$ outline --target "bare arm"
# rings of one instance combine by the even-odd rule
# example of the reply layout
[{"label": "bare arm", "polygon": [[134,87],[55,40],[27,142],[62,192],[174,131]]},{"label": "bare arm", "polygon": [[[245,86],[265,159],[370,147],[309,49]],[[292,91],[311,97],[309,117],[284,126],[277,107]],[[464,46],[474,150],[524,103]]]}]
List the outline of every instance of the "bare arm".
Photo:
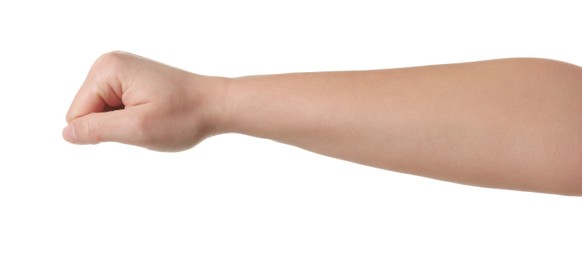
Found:
[{"label": "bare arm", "polygon": [[[211,135],[227,132],[235,132],[271,139],[323,154],[381,168],[461,183],[481,186],[576,195],[582,195],[582,68],[564,63],[537,59],[506,59],[470,63],[369,71],[305,73],[245,77],[232,79],[199,76],[157,64],[153,71],[168,70],[160,73],[177,82],[156,81],[161,86],[146,88],[166,91],[168,83],[183,94],[163,100],[153,96],[133,103],[129,100],[145,89],[123,81],[115,92],[118,99],[113,105],[125,104],[125,109],[107,113],[110,117],[134,111],[142,111],[136,124],[125,129],[136,129],[140,136],[107,138],[88,122],[87,113],[103,111],[99,107],[82,110],[83,102],[73,102],[68,119],[72,126],[65,129],[65,138],[76,143],[93,143],[112,140],[163,150],[184,149]],[[121,67],[149,66],[150,61],[126,54],[119,54],[114,58]],[[85,89],[100,89],[90,79],[92,74],[100,74],[94,67],[76,99],[91,99],[92,94]],[[167,112],[142,108],[150,103],[159,108],[173,107],[167,103],[179,104],[181,116]],[[137,71],[124,77],[142,78]],[[87,127],[93,129],[87,135],[82,128]],[[71,128],[75,129],[75,139],[71,138]]]}]

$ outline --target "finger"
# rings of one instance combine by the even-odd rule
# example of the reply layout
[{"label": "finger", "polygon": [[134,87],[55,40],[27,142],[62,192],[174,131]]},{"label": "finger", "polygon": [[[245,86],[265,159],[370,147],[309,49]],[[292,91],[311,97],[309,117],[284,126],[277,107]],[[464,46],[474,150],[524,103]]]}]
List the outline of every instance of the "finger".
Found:
[{"label": "finger", "polygon": [[93,113],[74,119],[63,131],[63,138],[69,142],[76,144],[96,144],[102,142],[111,141],[135,145],[139,145],[143,138],[143,128],[141,123],[144,115],[141,108],[133,107],[135,108],[99,113]]},{"label": "finger", "polygon": [[75,97],[67,113],[67,122],[70,123],[75,119],[95,112],[100,112],[113,109],[110,109],[123,106],[121,84],[120,80],[121,76],[119,67],[119,57],[114,58],[112,54],[106,54],[98,59],[92,67],[87,77]]}]

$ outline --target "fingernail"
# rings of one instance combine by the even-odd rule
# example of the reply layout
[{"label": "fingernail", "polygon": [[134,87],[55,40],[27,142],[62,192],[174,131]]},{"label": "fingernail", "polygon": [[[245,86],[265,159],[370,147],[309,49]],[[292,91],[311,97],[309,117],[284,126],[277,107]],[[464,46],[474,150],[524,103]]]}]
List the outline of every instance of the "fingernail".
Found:
[{"label": "fingernail", "polygon": [[78,140],[77,139],[75,131],[73,125],[68,125],[68,126],[64,128],[62,134],[64,139],[69,142],[74,143]]}]

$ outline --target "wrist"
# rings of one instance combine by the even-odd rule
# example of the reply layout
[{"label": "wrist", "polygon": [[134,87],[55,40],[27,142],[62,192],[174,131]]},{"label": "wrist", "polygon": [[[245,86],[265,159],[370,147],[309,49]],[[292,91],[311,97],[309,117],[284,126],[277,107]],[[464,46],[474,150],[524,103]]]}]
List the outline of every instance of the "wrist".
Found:
[{"label": "wrist", "polygon": [[207,136],[212,136],[224,133],[230,132],[229,121],[229,105],[227,100],[228,94],[233,83],[234,79],[224,77],[204,76],[193,74],[193,84],[195,87],[197,93],[194,94],[198,99],[201,105],[197,108],[202,121],[201,123],[204,127]]}]

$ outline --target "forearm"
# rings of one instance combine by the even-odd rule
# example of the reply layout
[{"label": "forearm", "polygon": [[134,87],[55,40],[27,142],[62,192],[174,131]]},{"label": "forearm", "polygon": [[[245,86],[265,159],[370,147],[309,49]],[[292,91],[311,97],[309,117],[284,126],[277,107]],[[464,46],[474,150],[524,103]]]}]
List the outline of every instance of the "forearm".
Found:
[{"label": "forearm", "polygon": [[241,133],[271,139],[330,156],[391,170],[462,183],[483,186],[570,194],[582,192],[582,74],[579,67],[555,62],[526,59],[512,59],[471,63],[374,71],[307,73],[246,77],[232,80],[225,92],[223,114],[220,125],[221,131]]}]

